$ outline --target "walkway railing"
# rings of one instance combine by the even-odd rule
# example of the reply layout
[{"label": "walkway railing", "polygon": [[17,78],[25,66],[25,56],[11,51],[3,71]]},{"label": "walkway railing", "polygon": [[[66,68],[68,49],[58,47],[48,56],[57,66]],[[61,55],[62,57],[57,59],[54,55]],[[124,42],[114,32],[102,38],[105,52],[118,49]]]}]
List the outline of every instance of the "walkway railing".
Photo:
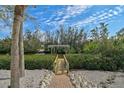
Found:
[{"label": "walkway railing", "polygon": [[64,59],[66,66],[65,67],[67,71],[68,74],[69,70],[69,63],[66,58],[64,54],[63,57],[64,55]]},{"label": "walkway railing", "polygon": [[57,70],[57,66],[56,66],[58,59],[58,55],[57,55],[53,64],[53,72],[55,72],[56,74]]},{"label": "walkway railing", "polygon": [[[62,63],[63,64],[62,73],[68,73],[69,72],[69,63],[66,58],[65,55],[62,55],[60,56],[60,55],[57,55],[53,64],[53,71],[54,71],[54,73],[56,73],[59,71],[58,69],[60,69],[59,66],[61,64],[59,62],[61,61],[59,59],[63,59],[64,64]],[[59,64],[59,65],[58,65]]]}]

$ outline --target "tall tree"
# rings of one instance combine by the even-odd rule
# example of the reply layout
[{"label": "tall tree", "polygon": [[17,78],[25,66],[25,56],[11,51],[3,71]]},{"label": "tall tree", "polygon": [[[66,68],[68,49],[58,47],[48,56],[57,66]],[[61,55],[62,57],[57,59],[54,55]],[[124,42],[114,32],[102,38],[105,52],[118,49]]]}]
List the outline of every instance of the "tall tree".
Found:
[{"label": "tall tree", "polygon": [[98,27],[97,27],[91,30],[91,37],[93,40],[94,41],[99,41],[99,38]]},{"label": "tall tree", "polygon": [[24,9],[25,6],[20,5],[16,5],[14,9],[14,17],[13,26],[12,35],[12,39],[11,54],[11,82],[10,83],[12,88],[18,88],[19,86],[20,77],[19,72],[19,37],[20,27],[23,20],[23,15],[24,11],[25,7]]},{"label": "tall tree", "polygon": [[24,11],[27,6],[24,6],[23,12],[22,15],[22,19],[20,28],[19,37],[19,65],[20,73],[20,77],[26,76],[25,75],[25,69],[24,56],[24,50],[23,37],[23,25],[24,17],[26,17],[26,15],[24,15]]},{"label": "tall tree", "polygon": [[[44,37],[43,37],[44,35],[45,34],[41,33],[41,31],[37,29],[37,30],[33,32],[28,29],[27,30],[24,37],[24,45],[25,53],[33,53],[37,52],[37,49],[38,51],[41,47],[41,44],[43,44],[44,39],[43,41]],[[32,45],[32,43],[33,43],[33,44]]]},{"label": "tall tree", "polygon": [[117,39],[121,40],[124,39],[124,28],[121,29],[116,33],[117,37]]},{"label": "tall tree", "polygon": [[102,37],[100,37],[102,41],[106,41],[108,38],[108,24],[102,23],[100,23],[100,36]]},{"label": "tall tree", "polygon": [[[10,27],[11,28],[12,27],[12,23],[11,19],[13,19],[14,6],[6,5],[8,6],[0,6],[1,10],[0,8],[0,18],[3,22],[3,26],[6,27]],[[24,76],[24,55],[23,51],[24,53],[23,44],[23,30],[22,32],[23,26],[23,21],[22,21],[19,35],[19,47],[20,45],[19,49],[19,53],[20,59],[19,57],[20,67],[20,75],[21,77]],[[31,19],[31,18],[27,13],[22,17],[29,18]]]},{"label": "tall tree", "polygon": [[19,35],[19,65],[20,73],[20,77],[23,77],[25,74],[25,69],[24,56],[24,52],[23,39],[23,20],[21,23]]}]

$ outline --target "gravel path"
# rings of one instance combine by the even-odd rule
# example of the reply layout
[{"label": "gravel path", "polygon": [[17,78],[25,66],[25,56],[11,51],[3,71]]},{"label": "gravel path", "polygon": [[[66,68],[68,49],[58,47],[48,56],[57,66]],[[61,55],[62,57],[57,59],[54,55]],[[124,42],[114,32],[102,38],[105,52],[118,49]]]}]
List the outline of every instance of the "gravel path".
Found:
[{"label": "gravel path", "polygon": [[[41,81],[47,81],[45,79],[47,78],[48,79],[47,82],[48,83],[54,74],[50,71],[48,70],[26,70],[25,73],[25,77],[21,78],[20,81],[20,87],[23,88],[36,88],[43,87],[47,87],[44,82]],[[7,88],[10,84],[10,71],[8,70],[0,70],[0,88]],[[44,85],[40,84],[43,83]]]},{"label": "gravel path", "polygon": [[75,71],[71,71],[70,74],[69,74],[72,81],[76,86],[77,87],[98,87],[107,88],[105,87],[114,88],[124,88],[124,73],[122,72],[118,72],[102,71],[97,71],[81,70],[73,70]]}]

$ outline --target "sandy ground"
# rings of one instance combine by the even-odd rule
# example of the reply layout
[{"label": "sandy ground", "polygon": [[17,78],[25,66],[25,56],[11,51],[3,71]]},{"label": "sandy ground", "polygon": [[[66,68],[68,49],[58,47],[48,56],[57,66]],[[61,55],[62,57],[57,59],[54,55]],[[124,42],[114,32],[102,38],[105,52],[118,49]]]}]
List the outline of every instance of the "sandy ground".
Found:
[{"label": "sandy ground", "polygon": [[85,76],[87,80],[94,82],[93,83],[98,85],[99,84],[104,84],[107,86],[105,87],[114,88],[124,88],[124,72],[117,72],[103,71],[96,71],[82,70],[73,70],[75,71],[71,71],[70,73],[74,73],[77,77],[80,75],[84,75]]},{"label": "sandy ground", "polygon": [[[52,71],[44,70],[26,70],[25,73],[25,77],[21,78],[20,81],[20,87],[23,88],[36,88],[41,87],[39,85],[41,81],[41,79],[42,81],[44,77]],[[10,84],[10,71],[8,70],[0,70],[0,88],[7,88]]]},{"label": "sandy ground", "polygon": [[[81,75],[85,76],[87,80],[91,81],[95,84],[99,85],[100,84],[104,84],[103,87],[106,86],[104,87],[117,88],[124,88],[124,72],[118,72],[102,71],[97,71],[81,70],[74,70],[69,72],[72,73],[76,75],[78,77],[80,75]],[[44,70],[26,70],[25,73],[25,77],[21,78],[20,83],[20,87],[23,88],[37,88],[41,87],[39,85],[40,83],[46,75],[50,73],[52,71]],[[10,71],[8,70],[0,70],[0,88],[7,88],[10,84]]]}]

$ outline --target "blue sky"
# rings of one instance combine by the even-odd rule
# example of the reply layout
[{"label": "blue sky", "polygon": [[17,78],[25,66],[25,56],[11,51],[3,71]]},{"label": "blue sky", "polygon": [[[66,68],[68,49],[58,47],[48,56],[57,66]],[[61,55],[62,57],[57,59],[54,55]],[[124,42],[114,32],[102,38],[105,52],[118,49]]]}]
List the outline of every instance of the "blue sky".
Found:
[{"label": "blue sky", "polygon": [[[88,31],[96,26],[101,22],[105,22],[110,25],[108,26],[109,30],[109,35],[111,36],[115,35],[116,32],[120,30],[120,29],[124,27],[124,6],[114,5],[98,5],[92,6],[82,5],[76,6],[78,5],[72,6],[74,5],[70,6],[71,5],[67,6],[59,5],[60,6],[52,5],[46,6],[40,5],[42,6],[36,6],[35,8],[31,6],[28,7],[25,12],[31,16],[36,18],[36,20],[32,21],[30,20],[32,19],[27,19],[24,23],[24,30],[27,29],[31,29],[33,32],[33,30],[35,27],[39,27],[41,30],[42,31],[50,30],[54,30],[58,28],[60,24],[61,25],[72,26],[76,26],[81,28],[83,27],[85,31]],[[1,38],[6,36],[10,34],[11,29],[6,29],[6,32],[4,31],[5,29],[3,29],[3,33],[1,30],[0,35]]]}]

